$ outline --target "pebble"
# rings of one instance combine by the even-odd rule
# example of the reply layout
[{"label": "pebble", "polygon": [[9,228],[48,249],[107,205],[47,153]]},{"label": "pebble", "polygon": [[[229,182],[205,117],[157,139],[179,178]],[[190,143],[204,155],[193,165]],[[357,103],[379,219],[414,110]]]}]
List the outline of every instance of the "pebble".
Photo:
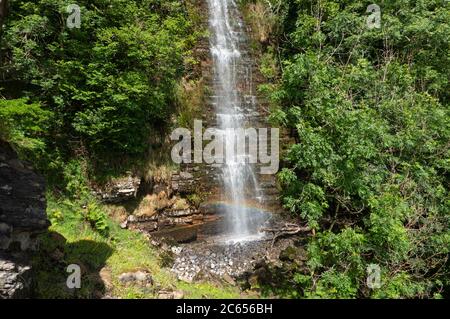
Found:
[{"label": "pebble", "polygon": [[271,243],[260,241],[262,242],[252,242],[243,244],[217,245],[209,245],[205,247],[205,244],[189,245],[184,246],[179,255],[177,255],[173,265],[172,270],[180,279],[191,281],[200,273],[204,276],[215,276],[220,278],[226,274],[232,278],[236,278],[244,273],[253,269],[253,264],[264,255],[271,246],[266,246]]}]

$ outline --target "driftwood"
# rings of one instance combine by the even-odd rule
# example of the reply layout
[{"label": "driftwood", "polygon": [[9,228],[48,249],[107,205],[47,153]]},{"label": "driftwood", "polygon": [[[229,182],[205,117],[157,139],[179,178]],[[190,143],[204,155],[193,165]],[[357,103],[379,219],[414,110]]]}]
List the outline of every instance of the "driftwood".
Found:
[{"label": "driftwood", "polygon": [[307,232],[311,231],[311,227],[303,227],[296,224],[291,223],[287,223],[280,226],[281,227],[266,228],[262,228],[261,231],[274,234],[273,235],[272,242],[272,246],[274,245],[276,241],[279,237],[296,235],[297,234],[303,232]]}]

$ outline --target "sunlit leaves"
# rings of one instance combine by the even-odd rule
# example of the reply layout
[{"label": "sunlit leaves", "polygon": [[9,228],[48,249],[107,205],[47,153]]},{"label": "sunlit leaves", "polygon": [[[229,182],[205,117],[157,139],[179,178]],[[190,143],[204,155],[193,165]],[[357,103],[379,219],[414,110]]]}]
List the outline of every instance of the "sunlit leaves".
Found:
[{"label": "sunlit leaves", "polygon": [[[279,174],[285,207],[311,227],[319,231],[309,245],[309,266],[311,277],[298,276],[299,282],[305,286],[305,296],[334,297],[354,297],[356,288],[364,297],[372,294],[361,285],[365,277],[364,267],[370,262],[381,265],[384,279],[382,289],[372,297],[396,297],[431,296],[443,286],[429,278],[430,272],[442,279],[450,272],[445,266],[450,221],[448,205],[448,183],[450,126],[448,100],[449,32],[448,9],[436,1],[391,1],[382,5],[381,29],[365,29],[364,20],[365,5],[356,1],[337,2],[331,1],[295,1],[297,10],[295,28],[288,36],[291,42],[283,43],[285,51],[284,67],[279,90],[272,95],[279,106],[273,117],[277,118],[294,132],[297,143],[290,146],[285,158],[288,166]],[[290,28],[292,21],[285,21],[285,29]],[[315,288],[309,290],[314,281]]]}]

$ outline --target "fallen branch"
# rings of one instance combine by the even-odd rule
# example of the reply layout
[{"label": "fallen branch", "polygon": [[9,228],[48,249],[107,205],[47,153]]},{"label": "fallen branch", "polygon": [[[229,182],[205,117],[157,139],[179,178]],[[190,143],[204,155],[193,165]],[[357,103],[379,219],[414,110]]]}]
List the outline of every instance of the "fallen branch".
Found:
[{"label": "fallen branch", "polygon": [[273,228],[262,228],[261,231],[269,233],[273,233],[272,244],[272,248],[275,243],[275,242],[279,237],[286,236],[290,236],[295,235],[301,232],[307,232],[311,231],[311,228],[306,226],[304,227],[300,226],[296,224],[287,223],[279,227]]}]

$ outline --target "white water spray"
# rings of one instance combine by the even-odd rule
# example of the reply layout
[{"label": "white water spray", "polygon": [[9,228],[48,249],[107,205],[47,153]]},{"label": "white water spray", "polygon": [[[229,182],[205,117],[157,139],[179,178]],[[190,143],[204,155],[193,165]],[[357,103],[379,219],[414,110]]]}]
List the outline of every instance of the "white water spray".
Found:
[{"label": "white water spray", "polygon": [[[211,32],[210,47],[214,63],[214,94],[218,127],[222,131],[227,149],[237,149],[237,139],[233,129],[242,128],[248,125],[249,115],[256,112],[256,98],[252,91],[252,66],[248,59],[245,50],[241,50],[245,34],[240,16],[235,1],[231,0],[208,0],[210,16],[209,20]],[[240,241],[259,236],[258,226],[261,222],[254,210],[247,207],[249,201],[262,198],[258,191],[258,185],[253,166],[246,161],[246,154],[231,153],[238,155],[233,158],[228,157],[222,169],[222,178],[225,200],[229,203],[226,214],[228,231],[233,241]]]}]

